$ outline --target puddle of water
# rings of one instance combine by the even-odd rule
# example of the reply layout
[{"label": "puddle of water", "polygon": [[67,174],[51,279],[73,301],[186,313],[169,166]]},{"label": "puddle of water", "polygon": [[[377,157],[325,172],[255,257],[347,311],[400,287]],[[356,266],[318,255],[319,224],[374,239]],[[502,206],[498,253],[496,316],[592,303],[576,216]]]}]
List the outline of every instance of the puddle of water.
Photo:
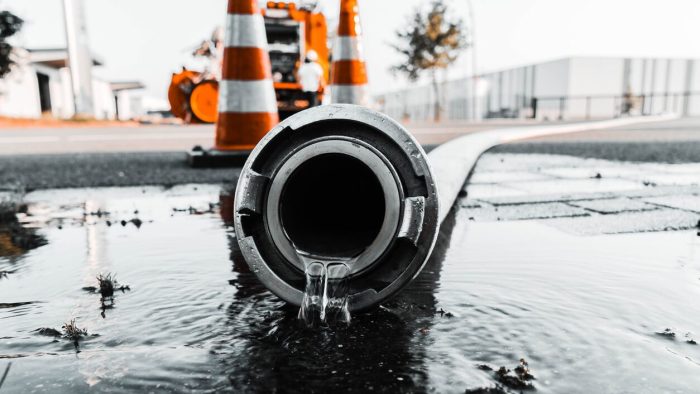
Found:
[{"label": "puddle of water", "polygon": [[[29,211],[19,219],[49,243],[19,256],[0,256],[0,271],[12,272],[0,281],[0,307],[0,372],[13,361],[2,390],[18,392],[143,391],[189,392],[193,390],[231,392],[314,391],[462,392],[470,388],[495,386],[498,374],[478,366],[515,368],[521,358],[527,360],[538,393],[696,391],[700,384],[700,346],[689,344],[700,337],[700,240],[695,231],[589,236],[571,235],[534,221],[469,222],[466,207],[448,218],[433,255],[420,276],[401,294],[372,312],[353,316],[352,324],[328,328],[306,329],[298,325],[298,311],[285,305],[260,285],[241,259],[230,223],[230,198],[220,197],[219,187],[199,185],[171,189],[142,188],[46,191],[28,195]],[[96,275],[112,273],[132,290],[114,294],[112,307],[103,311],[99,294],[83,291],[83,287],[96,286]],[[70,340],[39,335],[34,331],[43,327],[58,329],[72,319],[90,335],[81,340],[79,354]],[[309,294],[322,294],[317,283]],[[674,335],[663,334],[668,327]]]}]

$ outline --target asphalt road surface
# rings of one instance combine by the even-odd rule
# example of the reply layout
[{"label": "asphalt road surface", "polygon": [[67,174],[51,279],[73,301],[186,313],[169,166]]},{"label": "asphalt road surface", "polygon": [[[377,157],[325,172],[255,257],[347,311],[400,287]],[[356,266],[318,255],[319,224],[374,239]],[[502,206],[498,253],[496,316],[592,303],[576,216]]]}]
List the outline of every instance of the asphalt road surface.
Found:
[{"label": "asphalt road surface", "polygon": [[[170,185],[188,183],[230,183],[237,179],[238,169],[214,169],[202,170],[189,168],[185,161],[185,152],[195,145],[212,146],[214,131],[213,125],[200,126],[170,126],[54,128],[0,129],[0,185],[17,182],[28,190],[63,187],[150,185]],[[700,118],[692,118],[598,131],[594,131],[537,139],[530,142],[510,144],[496,148],[495,152],[564,154],[576,156],[628,161],[682,163],[700,161]],[[427,148],[465,134],[485,129],[532,125],[532,122],[522,121],[497,120],[473,124],[448,123],[438,126],[427,124],[406,126]]]},{"label": "asphalt road surface", "polygon": [[[214,142],[215,129],[213,125],[190,125],[186,126],[164,125],[165,126],[85,127],[69,128],[65,127],[23,128],[8,128],[0,129],[0,155],[70,153],[129,152],[177,152],[185,152],[197,144],[208,149]],[[473,124],[456,123],[437,126],[431,124],[409,125],[408,127],[423,144],[438,144],[466,133],[500,127],[507,127],[531,124],[530,122],[498,120]]]},{"label": "asphalt road surface", "polygon": [[[168,125],[166,126],[111,127],[9,128],[0,129],[0,155],[120,152],[184,152],[196,145],[210,147],[214,140],[214,125],[200,125],[180,126]],[[537,143],[570,142],[658,142],[700,141],[700,119],[691,118],[665,122],[626,127],[602,131],[595,131],[538,139]],[[423,145],[439,144],[468,133],[496,128],[526,126],[540,123],[524,120],[490,120],[478,123],[450,122],[439,124],[407,124],[406,126]]]}]

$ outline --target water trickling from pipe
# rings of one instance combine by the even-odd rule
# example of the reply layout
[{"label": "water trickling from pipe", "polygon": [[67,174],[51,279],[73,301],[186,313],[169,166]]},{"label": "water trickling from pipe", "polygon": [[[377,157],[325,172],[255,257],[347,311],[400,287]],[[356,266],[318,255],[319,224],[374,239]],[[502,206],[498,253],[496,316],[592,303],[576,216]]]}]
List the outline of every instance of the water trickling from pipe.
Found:
[{"label": "water trickling from pipe", "polygon": [[308,327],[317,327],[323,325],[348,324],[351,318],[348,306],[349,282],[348,278],[350,271],[347,260],[332,260],[315,258],[298,251],[298,254],[304,263],[306,282],[303,300],[297,317]]}]

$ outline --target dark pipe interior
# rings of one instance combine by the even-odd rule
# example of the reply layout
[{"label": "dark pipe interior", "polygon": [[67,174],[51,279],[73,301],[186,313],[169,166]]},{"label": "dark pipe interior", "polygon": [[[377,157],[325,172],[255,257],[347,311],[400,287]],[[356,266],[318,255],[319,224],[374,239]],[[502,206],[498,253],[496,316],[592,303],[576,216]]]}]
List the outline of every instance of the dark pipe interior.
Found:
[{"label": "dark pipe interior", "polygon": [[283,189],[280,200],[280,216],[286,235],[299,250],[316,256],[351,257],[358,255],[370,245],[379,233],[384,217],[385,205],[382,187],[375,175],[366,165],[357,159],[343,154],[324,154],[308,160],[298,167],[291,175]]}]

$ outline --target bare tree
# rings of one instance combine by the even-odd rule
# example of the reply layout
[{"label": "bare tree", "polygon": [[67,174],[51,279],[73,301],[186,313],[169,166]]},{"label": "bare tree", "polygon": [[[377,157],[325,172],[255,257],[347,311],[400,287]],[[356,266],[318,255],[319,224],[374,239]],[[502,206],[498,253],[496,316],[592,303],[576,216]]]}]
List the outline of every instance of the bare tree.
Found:
[{"label": "bare tree", "polygon": [[11,56],[13,48],[10,44],[6,42],[6,39],[17,33],[21,28],[24,22],[22,19],[8,11],[0,11],[0,79],[11,71],[11,67],[14,63]]},{"label": "bare tree", "polygon": [[397,43],[391,46],[403,56],[403,62],[392,67],[393,71],[405,74],[409,80],[415,81],[424,73],[430,74],[435,95],[435,122],[440,120],[442,111],[440,89],[438,78],[438,71],[446,69],[457,60],[462,50],[469,46],[466,36],[464,24],[461,18],[450,18],[450,10],[443,0],[432,0],[428,7],[416,9],[412,18],[406,28],[396,31]]}]

